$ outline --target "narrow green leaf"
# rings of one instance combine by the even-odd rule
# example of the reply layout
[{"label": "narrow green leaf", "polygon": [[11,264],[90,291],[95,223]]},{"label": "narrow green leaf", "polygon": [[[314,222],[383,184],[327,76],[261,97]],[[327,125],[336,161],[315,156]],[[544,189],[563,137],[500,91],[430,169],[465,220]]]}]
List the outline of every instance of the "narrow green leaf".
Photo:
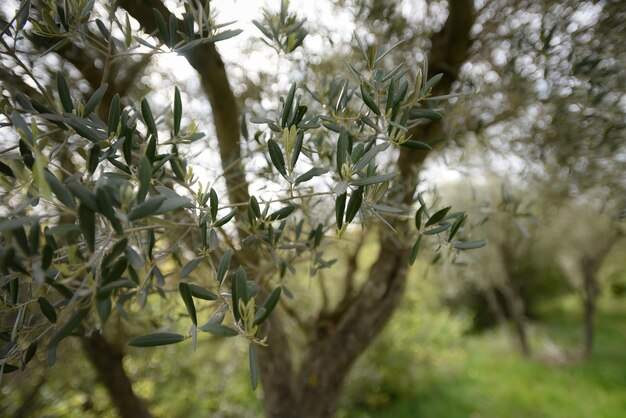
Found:
[{"label": "narrow green leaf", "polygon": [[31,227],[29,231],[28,237],[29,249],[29,254],[34,255],[38,254],[39,250],[40,242],[41,229],[40,228],[39,222],[35,222]]},{"label": "narrow green leaf", "polygon": [[14,365],[8,363],[4,363],[0,365],[0,369],[2,372],[2,374],[9,374],[14,372],[20,369],[20,368]]},{"label": "narrow green leaf", "polygon": [[149,132],[154,136],[157,137],[157,130],[154,118],[148,102],[144,97],[141,102],[141,111],[144,121],[145,122]]},{"label": "narrow green leaf", "polygon": [[[120,97],[116,93],[111,102],[108,115],[108,133],[111,134],[116,132],[120,119],[121,114]],[[126,141],[131,141],[133,138],[126,138]]]},{"label": "narrow green leaf", "polygon": [[136,288],[137,284],[134,281],[125,279],[118,280],[114,280],[99,288],[96,295],[100,298],[105,297],[109,297],[115,289],[124,288]]},{"label": "narrow green leaf", "polygon": [[21,226],[12,230],[12,238],[18,245],[25,255],[30,256],[30,250],[27,237],[24,228]]},{"label": "narrow green leaf", "polygon": [[97,299],[96,304],[96,309],[102,325],[106,323],[110,315],[112,308],[112,303],[110,297],[105,297]]},{"label": "narrow green leaf", "polygon": [[306,182],[317,176],[323,175],[329,171],[328,168],[316,167],[314,167],[303,174],[297,177],[294,183],[297,187],[298,184]]},{"label": "narrow green leaf", "polygon": [[347,197],[347,193],[343,192],[341,195],[337,196],[335,207],[337,228],[340,230],[342,229],[345,210],[345,206]]},{"label": "narrow green leaf", "polygon": [[51,264],[53,259],[54,254],[54,250],[53,249],[50,245],[46,243],[43,247],[42,251],[41,266],[42,270],[46,271]]},{"label": "narrow green leaf", "polygon": [[78,208],[78,214],[79,222],[83,235],[88,246],[90,251],[93,253],[95,249],[96,228],[95,221],[96,221],[95,212],[90,208],[83,204],[80,204]]},{"label": "narrow green leaf", "polygon": [[70,113],[72,112],[74,108],[71,97],[68,85],[66,80],[63,74],[59,71],[56,76],[57,82],[57,88],[60,100],[62,105],[65,112]]},{"label": "narrow green leaf", "polygon": [[[359,143],[354,146],[350,155],[350,159],[353,164],[357,162],[363,155],[365,151],[365,144],[363,143]],[[358,170],[353,170],[356,171]]]},{"label": "narrow green leaf", "polygon": [[[31,146],[34,144],[34,138],[31,130],[29,126],[20,113],[14,110],[11,114],[11,120],[14,127],[20,136],[21,138],[25,139],[27,143]],[[29,151],[32,155],[31,149],[28,145],[25,145],[19,149],[22,155]]]},{"label": "narrow green leaf", "polygon": [[98,206],[98,211],[104,215],[108,219],[115,230],[119,235],[123,234],[123,228],[121,224],[114,211],[112,201],[109,195],[108,191],[101,187],[96,187],[96,199]]},{"label": "narrow green leaf", "polygon": [[347,133],[342,129],[338,139],[337,146],[336,160],[337,166],[337,172],[341,175],[343,163],[347,161],[348,155],[348,140]]},{"label": "narrow green leaf", "polygon": [[193,208],[193,204],[191,200],[186,197],[179,196],[177,197],[167,198],[158,208],[153,214],[158,215],[178,209],[183,208]]},{"label": "narrow green leaf", "polygon": [[356,172],[360,171],[368,165],[375,157],[379,153],[386,150],[389,146],[389,144],[385,142],[386,143],[379,144],[372,147],[360,157],[353,167],[353,171]]},{"label": "narrow green leaf", "polygon": [[216,300],[219,298],[216,294],[198,285],[189,283],[191,284],[188,284],[190,290],[193,297],[200,299],[207,300],[211,301]]},{"label": "narrow green leaf", "polygon": [[237,209],[236,208],[231,210],[228,214],[221,218],[216,221],[213,226],[216,227],[220,227],[224,225],[230,221],[235,215],[237,213]]},{"label": "narrow green leaf", "polygon": [[234,318],[237,323],[241,318],[239,307],[239,302],[241,299],[245,305],[248,301],[248,290],[246,277],[245,270],[240,266],[236,271],[233,277],[231,287],[232,306]]},{"label": "narrow green leaf", "polygon": [[149,216],[154,215],[159,208],[167,199],[164,195],[158,195],[157,196],[153,196],[146,200],[142,203],[134,207],[128,215],[128,220],[132,221],[143,218]]},{"label": "narrow green leaf", "polygon": [[213,223],[217,222],[216,221],[218,209],[218,196],[214,189],[212,188],[211,187],[209,194],[210,210]]},{"label": "narrow green leaf", "polygon": [[487,241],[483,240],[476,240],[478,241],[473,241],[465,242],[455,241],[451,243],[455,248],[462,250],[468,250],[480,248],[485,246]]},{"label": "narrow green leaf", "polygon": [[101,149],[99,145],[98,144],[94,144],[90,150],[89,152],[87,165],[88,173],[93,174],[96,170],[100,160],[99,157],[100,157]]},{"label": "narrow green leaf", "polygon": [[228,30],[221,32],[220,33],[209,38],[209,41],[214,43],[229,39],[234,37],[238,35],[244,31],[240,29],[235,29],[237,30]]},{"label": "narrow green leaf", "polygon": [[171,14],[169,17],[169,46],[172,47],[177,43],[178,39],[178,20],[175,14]]},{"label": "narrow green leaf", "polygon": [[409,110],[409,115],[411,119],[426,119],[436,121],[443,119],[443,115],[435,110],[423,108],[415,108]]},{"label": "narrow green leaf", "polygon": [[110,33],[103,21],[101,19],[97,18],[96,21],[96,25],[98,28],[98,29],[102,35],[105,40],[109,40],[110,36]]},{"label": "narrow green leaf", "polygon": [[392,105],[392,107],[395,113],[395,111],[405,98],[408,91],[408,81],[404,80],[397,91],[396,92],[393,98]]},{"label": "narrow green leaf", "polygon": [[361,186],[369,185],[374,184],[380,183],[391,180],[397,176],[397,173],[388,173],[380,175],[373,176],[360,178],[351,182],[352,185]]},{"label": "narrow green leaf", "polygon": [[274,39],[270,31],[266,28],[259,22],[255,20],[252,20],[252,22],[263,34],[265,36],[271,40],[273,40]]},{"label": "narrow green leaf", "polygon": [[426,223],[424,227],[428,227],[437,223],[444,219],[447,214],[451,208],[450,206],[444,208],[439,210],[432,215]]},{"label": "narrow green leaf", "polygon": [[38,347],[38,345],[37,341],[35,341],[30,344],[29,345],[26,351],[24,358],[24,364],[27,364],[33,359]]},{"label": "narrow green leaf", "polygon": [[369,57],[366,49],[360,38],[358,36],[355,29],[355,31],[353,33],[355,38],[357,42],[357,44],[365,59],[369,61]]},{"label": "narrow green leaf", "polygon": [[426,82],[422,90],[422,96],[428,95],[431,91],[434,86],[442,79],[443,75],[443,73],[439,73]]},{"label": "narrow green leaf", "polygon": [[193,323],[193,324],[197,326],[197,318],[196,309],[193,301],[191,289],[187,283],[179,283],[179,291],[184,303]]},{"label": "narrow green leaf", "polygon": [[296,83],[294,82],[291,86],[289,91],[286,97],[283,107],[283,111],[281,117],[281,126],[285,128],[291,114],[296,88]]},{"label": "narrow green leaf", "polygon": [[139,189],[138,190],[136,199],[138,203],[143,202],[150,188],[152,175],[152,166],[146,155],[142,156],[138,166]]},{"label": "narrow green leaf", "polygon": [[10,166],[7,165],[0,161],[0,173],[8,177],[15,177],[15,173],[13,171]]},{"label": "narrow green leaf", "polygon": [[39,220],[39,216],[23,216],[21,217],[17,217],[6,220],[0,222],[0,232],[11,231],[24,225],[31,224],[34,222]]},{"label": "narrow green leaf", "polygon": [[393,99],[394,96],[396,91],[396,79],[392,78],[389,83],[387,90],[387,94],[386,101],[385,111],[388,112],[392,109]]},{"label": "narrow green leaf", "polygon": [[412,249],[409,260],[410,265],[413,265],[417,258],[421,243],[422,236],[420,235],[416,241]]},{"label": "narrow green leaf", "polygon": [[186,278],[199,264],[203,259],[203,257],[199,257],[190,261],[181,269],[180,274],[180,278]]},{"label": "narrow green leaf", "polygon": [[424,213],[424,207],[423,205],[416,211],[415,218],[415,223],[416,229],[419,231],[421,229],[422,217]]},{"label": "narrow green leaf", "polygon": [[377,115],[381,115],[381,112],[374,100],[367,92],[364,87],[364,84],[361,84],[360,88],[361,90],[361,95],[363,100],[367,107],[371,110]]},{"label": "narrow green leaf", "polygon": [[[30,10],[31,2],[30,0],[21,0],[19,8],[17,12],[16,18],[16,30],[19,31],[23,28],[28,20]],[[6,369],[5,372],[6,374]]]},{"label": "narrow green leaf", "polygon": [[251,385],[253,390],[256,390],[258,383],[260,373],[259,368],[255,347],[255,343],[251,342],[249,346],[249,363],[251,379]]},{"label": "narrow green leaf", "polygon": [[294,168],[297,162],[302,149],[303,143],[304,135],[302,131],[301,131],[297,134],[296,139],[290,160],[292,169]]},{"label": "narrow green leaf", "polygon": [[101,101],[105,94],[108,87],[108,84],[105,83],[98,88],[92,95],[84,107],[83,113],[83,117],[89,116],[96,108]]},{"label": "narrow green leaf", "polygon": [[117,257],[123,253],[126,248],[128,244],[128,238],[124,237],[115,243],[111,248],[105,255],[102,260],[101,266],[106,267],[111,266]]},{"label": "narrow green leaf", "polygon": [[281,294],[282,290],[281,287],[276,287],[272,292],[267,298],[263,304],[261,309],[264,309],[263,313],[257,317],[255,317],[254,324],[258,325],[266,320],[277,305],[280,299]]},{"label": "narrow green leaf", "polygon": [[199,328],[203,331],[208,332],[216,336],[223,337],[234,337],[240,334],[234,329],[220,324],[209,322]]},{"label": "narrow green leaf", "polygon": [[274,212],[267,217],[266,220],[270,222],[277,220],[281,220],[289,216],[296,209],[295,205],[290,204]]},{"label": "narrow green leaf", "polygon": [[50,188],[57,198],[67,207],[73,210],[77,209],[76,208],[76,203],[72,194],[68,189],[56,176],[46,169],[44,172],[45,179],[50,187]]},{"label": "narrow green leaf", "polygon": [[252,116],[250,119],[250,122],[256,124],[267,124],[275,122],[272,119],[261,117]]},{"label": "narrow green leaf", "polygon": [[241,117],[240,126],[240,132],[242,136],[246,141],[249,140],[249,133],[246,120],[246,113],[244,112]]},{"label": "narrow green leaf", "polygon": [[107,134],[102,130],[98,128],[92,123],[85,119],[74,116],[69,116],[63,119],[77,134],[95,143],[102,141],[107,139]]},{"label": "narrow green leaf", "polygon": [[170,43],[169,32],[166,25],[164,18],[157,8],[153,8],[153,12],[157,26],[160,38],[167,46],[171,46]]},{"label": "narrow green leaf", "polygon": [[467,218],[467,214],[463,214],[463,215],[458,217],[453,224],[451,228],[450,233],[448,237],[448,242],[450,242],[454,237],[466,220]]},{"label": "narrow green leaf", "polygon": [[152,261],[153,259],[153,250],[156,242],[156,238],[154,229],[150,229],[147,231],[147,235],[146,246],[148,259]]},{"label": "narrow green leaf", "polygon": [[229,268],[232,256],[232,252],[231,250],[227,250],[222,257],[219,265],[216,278],[219,285],[221,285],[224,279]]},{"label": "narrow green leaf", "polygon": [[182,342],[185,338],[184,336],[179,334],[173,333],[160,333],[158,332],[132,338],[128,343],[129,346],[140,347],[150,347],[166,345]]},{"label": "narrow green leaf", "polygon": [[180,130],[181,121],[182,115],[182,102],[180,92],[178,88],[179,87],[175,87],[174,108],[174,124],[173,128],[175,137],[177,136]]},{"label": "narrow green leaf", "polygon": [[257,200],[255,196],[250,196],[249,206],[257,219],[261,219],[261,211]]},{"label": "narrow green leaf", "polygon": [[286,177],[287,173],[286,171],[284,158],[281,150],[277,143],[274,140],[270,139],[268,141],[268,146],[271,160],[273,164],[279,172],[284,177]]},{"label": "narrow green leaf", "polygon": [[425,235],[435,235],[444,232],[449,229],[453,226],[449,223],[445,222],[442,223],[440,223],[440,225],[431,229],[429,229],[425,231],[424,232]]},{"label": "narrow green leaf", "polygon": [[360,186],[355,192],[353,192],[348,202],[346,211],[345,220],[346,223],[350,223],[354,218],[358,212],[361,206],[363,199],[364,186]]},{"label": "narrow green leaf", "polygon": [[39,297],[37,300],[40,309],[43,315],[53,324],[57,322],[57,316],[56,312],[54,308],[47,299],[43,297]]}]

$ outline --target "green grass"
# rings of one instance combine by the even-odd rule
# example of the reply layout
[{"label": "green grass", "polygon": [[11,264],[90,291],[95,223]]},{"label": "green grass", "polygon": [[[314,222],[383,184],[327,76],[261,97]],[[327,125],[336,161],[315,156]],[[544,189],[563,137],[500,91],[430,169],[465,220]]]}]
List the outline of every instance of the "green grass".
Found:
[{"label": "green grass", "polygon": [[[447,366],[455,370],[443,377],[434,370],[430,377],[417,388],[413,397],[390,404],[387,408],[373,411],[351,411],[349,417],[405,418],[622,418],[626,417],[626,303],[621,301],[605,308],[598,314],[595,352],[587,362],[570,361],[559,363],[536,359],[526,360],[511,349],[511,343],[503,332],[496,332],[468,338],[464,347],[465,355],[460,357],[457,364]],[[580,325],[576,309],[552,309],[549,317],[558,319],[537,328],[533,342],[537,352],[536,357],[543,357],[546,338],[561,347],[568,347],[571,352],[579,346]]]}]

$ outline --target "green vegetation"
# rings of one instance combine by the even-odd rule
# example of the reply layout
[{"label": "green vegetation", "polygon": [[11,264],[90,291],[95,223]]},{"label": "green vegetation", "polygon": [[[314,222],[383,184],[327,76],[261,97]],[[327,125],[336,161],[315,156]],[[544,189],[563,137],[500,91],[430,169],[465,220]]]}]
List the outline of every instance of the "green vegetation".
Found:
[{"label": "green vegetation", "polygon": [[391,403],[387,407],[368,411],[361,410],[348,411],[344,417],[439,418],[486,417],[521,418],[535,417],[540,418],[620,418],[626,409],[626,351],[624,347],[626,332],[626,308],[621,300],[607,300],[602,304],[597,320],[597,349],[587,362],[580,362],[559,356],[562,361],[547,354],[559,347],[576,347],[580,341],[580,311],[566,299],[560,307],[552,308],[550,314],[551,322],[534,327],[534,343],[539,349],[538,359],[526,359],[511,349],[510,337],[502,330],[465,338],[462,349],[455,349],[458,355],[447,357],[449,361],[444,367],[437,366],[415,386],[414,396]]}]

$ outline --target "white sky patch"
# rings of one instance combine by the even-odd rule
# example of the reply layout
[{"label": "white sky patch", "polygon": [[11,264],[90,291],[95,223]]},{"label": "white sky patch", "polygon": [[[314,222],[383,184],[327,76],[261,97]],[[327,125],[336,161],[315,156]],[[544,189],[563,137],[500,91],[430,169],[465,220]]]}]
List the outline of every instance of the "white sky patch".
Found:
[{"label": "white sky patch", "polygon": [[[241,34],[233,38],[219,42],[217,46],[225,62],[237,63],[245,67],[251,75],[276,66],[275,53],[268,47],[258,51],[253,51],[251,56],[246,56],[243,52],[252,39],[264,37],[252,22],[254,20],[262,20],[263,8],[276,12],[280,6],[280,2],[276,0],[212,0],[212,6],[217,13],[217,23],[236,22],[227,28],[244,30]],[[297,0],[291,0],[289,10],[297,12],[297,16],[317,25],[323,24],[328,26],[333,32],[333,42],[350,42],[355,25],[351,14],[346,11],[337,11],[331,2],[324,2]],[[172,71],[176,78],[182,80],[195,77],[195,71],[187,64],[185,59],[174,53],[169,53],[158,56],[158,64],[164,68]],[[312,53],[322,53],[328,46],[324,39],[316,33],[310,32],[304,42],[305,50]],[[307,29],[307,23],[303,26]]]}]

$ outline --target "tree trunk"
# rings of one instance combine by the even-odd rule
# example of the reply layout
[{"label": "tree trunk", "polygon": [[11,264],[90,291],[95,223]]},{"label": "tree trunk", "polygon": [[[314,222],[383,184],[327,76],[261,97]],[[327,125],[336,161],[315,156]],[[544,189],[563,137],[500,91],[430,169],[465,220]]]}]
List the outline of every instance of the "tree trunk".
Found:
[{"label": "tree trunk", "polygon": [[598,294],[598,287],[596,275],[597,269],[596,263],[591,258],[585,257],[581,260],[581,268],[583,275],[583,344],[582,355],[584,359],[589,358],[593,351],[594,335],[594,321],[596,309],[596,302]]},{"label": "tree trunk", "polygon": [[365,350],[384,327],[400,301],[406,284],[407,250],[397,246],[391,236],[382,242],[381,255],[371,269],[368,279],[350,305],[346,306],[345,311],[320,314],[315,322],[315,327],[310,333],[298,371],[289,373],[291,369],[291,355],[284,332],[275,326],[280,320],[279,316],[274,317],[269,332],[269,346],[261,351],[261,362],[266,414],[268,418],[323,418],[332,417],[338,405],[345,379],[353,363]]},{"label": "tree trunk", "polygon": [[95,333],[88,337],[82,338],[82,343],[85,354],[96,370],[100,381],[106,388],[114,405],[118,408],[119,413],[122,418],[151,418],[152,416],[145,404],[133,391],[132,384],[123,367],[123,354],[118,348],[111,344],[100,334]]},{"label": "tree trunk", "polygon": [[501,305],[498,300],[494,285],[490,285],[485,288],[481,290],[487,302],[488,307],[495,319],[496,325],[501,325],[506,323],[506,317]]},{"label": "tree trunk", "polygon": [[522,353],[525,357],[529,357],[531,353],[530,347],[528,343],[524,301],[519,291],[518,284],[515,279],[513,267],[514,259],[511,249],[502,243],[500,249],[505,272],[505,282],[501,288],[507,304],[507,310],[512,321],[515,335]]}]

